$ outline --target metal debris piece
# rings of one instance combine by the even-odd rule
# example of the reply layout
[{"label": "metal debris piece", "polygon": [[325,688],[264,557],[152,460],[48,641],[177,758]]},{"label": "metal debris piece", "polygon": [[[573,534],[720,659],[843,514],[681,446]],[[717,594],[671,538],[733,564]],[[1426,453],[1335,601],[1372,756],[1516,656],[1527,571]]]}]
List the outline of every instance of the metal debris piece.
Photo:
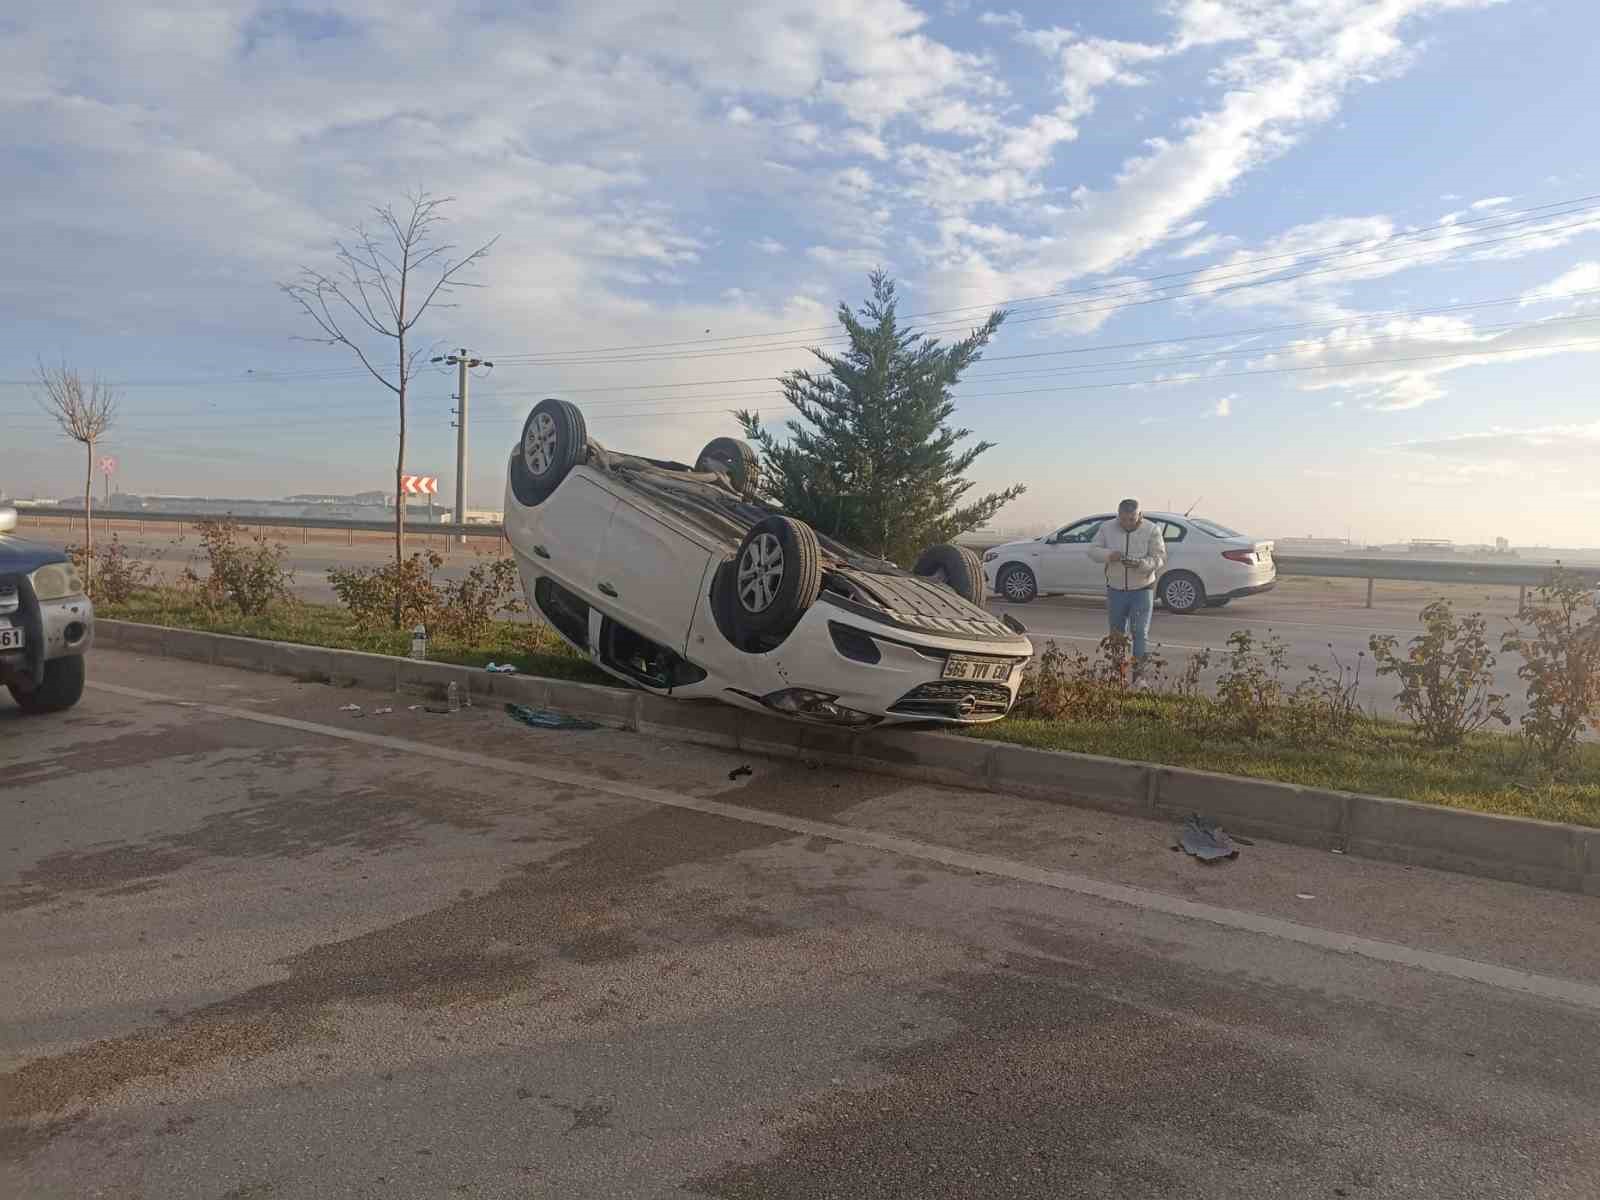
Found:
[{"label": "metal debris piece", "polygon": [[1188,818],[1181,833],[1180,842],[1185,852],[1207,864],[1237,857],[1239,852],[1232,839],[1214,820],[1196,813]]},{"label": "metal debris piece", "polygon": [[594,730],[602,727],[593,722],[545,709],[537,709],[521,704],[507,703],[504,710],[515,719],[531,727],[546,729],[579,730]]},{"label": "metal debris piece", "polygon": [[362,712],[362,706],[354,703],[351,703],[340,706],[339,711],[344,712],[358,713]]},{"label": "metal debris piece", "polygon": [[747,764],[738,767],[729,772],[728,777],[729,781],[735,781],[742,777],[753,776],[753,769]]}]

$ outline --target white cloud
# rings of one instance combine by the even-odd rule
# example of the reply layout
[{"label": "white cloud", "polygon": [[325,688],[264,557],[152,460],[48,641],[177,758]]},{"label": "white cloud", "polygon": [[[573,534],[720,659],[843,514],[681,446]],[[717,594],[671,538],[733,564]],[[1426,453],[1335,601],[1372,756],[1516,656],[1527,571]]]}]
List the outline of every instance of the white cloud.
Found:
[{"label": "white cloud", "polygon": [[1600,261],[1587,261],[1578,264],[1548,283],[1524,293],[1519,306],[1526,306],[1542,302],[1567,298],[1581,292],[1593,292],[1600,289]]},{"label": "white cloud", "polygon": [[770,237],[765,237],[751,243],[753,247],[764,254],[773,255],[786,253],[786,247],[782,242]]},{"label": "white cloud", "polygon": [[1372,411],[1391,412],[1418,408],[1445,396],[1443,377],[1469,367],[1511,363],[1534,358],[1600,351],[1600,340],[1591,329],[1569,322],[1555,321],[1532,323],[1496,331],[1478,330],[1471,322],[1456,316],[1400,317],[1341,328],[1324,335],[1297,340],[1288,347],[1250,361],[1251,369],[1289,368],[1294,385],[1305,391],[1347,391]]},{"label": "white cloud", "polygon": [[1231,417],[1233,401],[1238,398],[1237,392],[1219,398],[1207,415],[1222,418]]},{"label": "white cloud", "polygon": [[1501,460],[1518,457],[1540,461],[1563,460],[1600,461],[1600,420],[1590,423],[1521,428],[1496,426],[1484,431],[1399,443],[1393,449],[1441,457],[1472,459]]},{"label": "white cloud", "polygon": [[1515,198],[1508,196],[1495,196],[1480,199],[1471,203],[1470,208],[1475,211],[1483,211],[1496,209],[1511,204]]},{"label": "white cloud", "polygon": [[1003,12],[988,10],[979,15],[979,23],[987,26],[1020,29],[1024,28],[1026,23],[1022,15],[1014,10]]},{"label": "white cloud", "polygon": [[1180,260],[1185,260],[1210,254],[1229,245],[1237,243],[1238,238],[1232,235],[1212,234],[1189,241],[1173,253],[1173,257]]}]

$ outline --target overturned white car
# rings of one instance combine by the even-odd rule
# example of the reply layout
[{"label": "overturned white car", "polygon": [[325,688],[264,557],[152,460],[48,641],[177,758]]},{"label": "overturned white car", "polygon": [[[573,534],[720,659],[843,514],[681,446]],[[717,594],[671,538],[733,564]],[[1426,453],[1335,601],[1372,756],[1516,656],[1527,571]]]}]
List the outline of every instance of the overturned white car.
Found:
[{"label": "overturned white car", "polygon": [[918,721],[973,723],[998,719],[1009,712],[1032,648],[1019,622],[994,617],[982,607],[983,568],[973,551],[944,545],[925,551],[913,573],[849,549],[755,500],[758,462],[747,443],[722,437],[705,446],[694,466],[610,452],[590,440],[579,408],[552,398],[534,407],[509,462],[504,525],[531,602],[566,641],[618,679],[659,694],[714,699],[839,727]]}]

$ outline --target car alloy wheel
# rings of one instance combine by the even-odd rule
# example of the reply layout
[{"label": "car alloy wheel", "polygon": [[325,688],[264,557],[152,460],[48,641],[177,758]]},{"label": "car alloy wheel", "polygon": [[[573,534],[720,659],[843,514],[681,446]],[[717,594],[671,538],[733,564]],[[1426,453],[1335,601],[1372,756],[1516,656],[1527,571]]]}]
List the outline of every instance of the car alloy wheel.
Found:
[{"label": "car alloy wheel", "polygon": [[782,581],[784,570],[784,553],[778,539],[770,533],[762,533],[747,546],[739,562],[737,585],[737,592],[742,609],[751,613],[762,613],[772,605]]},{"label": "car alloy wheel", "polygon": [[524,444],[524,458],[529,471],[536,477],[545,475],[551,468],[557,458],[558,434],[556,423],[549,413],[541,412],[536,414],[527,431]]},{"label": "car alloy wheel", "polygon": [[1185,612],[1197,607],[1199,600],[1198,590],[1192,581],[1182,576],[1168,582],[1165,591],[1165,598],[1168,608],[1180,612]]},{"label": "car alloy wheel", "polygon": [[1006,573],[1002,583],[1003,591],[1008,600],[1018,603],[1030,602],[1035,593],[1035,585],[1029,572],[1024,568],[1015,568]]}]

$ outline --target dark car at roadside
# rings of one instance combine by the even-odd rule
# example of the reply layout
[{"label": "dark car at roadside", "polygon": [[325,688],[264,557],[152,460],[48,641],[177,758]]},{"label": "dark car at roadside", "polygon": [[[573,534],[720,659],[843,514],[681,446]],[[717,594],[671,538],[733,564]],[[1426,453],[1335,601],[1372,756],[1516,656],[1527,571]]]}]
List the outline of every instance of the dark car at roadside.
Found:
[{"label": "dark car at roadside", "polygon": [[85,655],[93,640],[94,610],[76,566],[61,549],[15,536],[16,509],[0,506],[0,680],[23,713],[48,713],[70,708],[81,698],[86,678]]}]

